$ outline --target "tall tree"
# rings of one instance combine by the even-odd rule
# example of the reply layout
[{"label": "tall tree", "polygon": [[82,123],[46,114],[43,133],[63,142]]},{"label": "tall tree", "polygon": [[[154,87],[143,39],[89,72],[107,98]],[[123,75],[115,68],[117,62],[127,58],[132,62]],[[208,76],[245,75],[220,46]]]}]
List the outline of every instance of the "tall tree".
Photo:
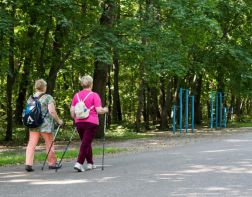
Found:
[{"label": "tall tree", "polygon": [[5,140],[8,141],[12,140],[13,124],[13,106],[12,102],[13,96],[13,86],[15,82],[15,58],[14,53],[15,41],[14,32],[15,22],[16,6],[16,2],[12,1],[10,5],[10,10],[11,24],[9,34],[9,65],[7,77],[7,122],[7,127]]},{"label": "tall tree", "polygon": [[24,105],[25,100],[26,98],[27,88],[29,88],[29,84],[31,83],[30,76],[31,71],[33,67],[32,62],[32,61],[34,57],[34,44],[32,43],[36,43],[35,39],[34,39],[36,32],[36,27],[35,27],[37,23],[36,11],[35,7],[31,7],[28,11],[29,19],[29,24],[27,30],[27,35],[25,35],[23,39],[27,41],[24,43],[26,51],[24,53],[24,58],[23,69],[21,75],[21,79],[19,84],[19,88],[18,95],[16,100],[15,121],[18,125],[22,125],[22,113]]},{"label": "tall tree", "polygon": [[[146,70],[145,65],[146,64],[145,59],[147,56],[147,48],[148,42],[146,34],[144,34],[144,30],[146,30],[146,24],[149,22],[150,18],[150,8],[152,1],[150,0],[146,0],[144,4],[141,4],[144,2],[140,1],[139,2],[139,7],[140,23],[142,23],[142,27],[143,32],[141,36],[141,43],[143,51],[142,56],[142,58],[139,63],[139,69],[138,67],[139,76],[139,80],[138,99],[138,105],[136,115],[136,124],[135,122],[136,131],[139,132],[141,131],[141,122],[144,105],[144,94],[146,86],[145,74]],[[145,5],[145,8],[142,7]]]},{"label": "tall tree", "polygon": [[[108,77],[108,70],[110,65],[109,62],[105,62],[96,57],[94,71],[94,91],[98,93],[100,95],[103,107],[105,104],[106,106],[106,88]],[[102,7],[103,11],[100,19],[100,23],[101,27],[100,31],[105,31],[105,35],[110,32],[112,31],[113,25],[115,19],[116,3],[114,0],[107,0],[103,2]],[[100,127],[99,127],[97,132],[96,137],[103,137],[104,135],[104,116],[100,116]],[[106,52],[111,50],[111,46],[107,45],[109,46],[106,48]],[[102,44],[101,42],[97,44],[100,45],[100,48],[103,43]]]},{"label": "tall tree", "polygon": [[[122,121],[121,102],[120,103],[119,86],[119,70],[120,72],[119,50],[117,46],[115,45],[113,48],[113,59],[114,77],[114,84],[113,97],[113,101],[112,116],[113,122],[117,123]],[[120,0],[117,0],[116,12],[115,15],[116,17],[114,22],[117,27],[120,19],[121,10],[120,9]],[[118,40],[120,39],[119,35],[116,35]]]},{"label": "tall tree", "polygon": [[120,65],[119,60],[118,49],[115,48],[114,51],[113,56],[114,74],[114,84],[113,99],[113,103],[112,116],[113,122],[117,123],[122,121],[122,116],[120,100],[119,91],[119,71]]}]

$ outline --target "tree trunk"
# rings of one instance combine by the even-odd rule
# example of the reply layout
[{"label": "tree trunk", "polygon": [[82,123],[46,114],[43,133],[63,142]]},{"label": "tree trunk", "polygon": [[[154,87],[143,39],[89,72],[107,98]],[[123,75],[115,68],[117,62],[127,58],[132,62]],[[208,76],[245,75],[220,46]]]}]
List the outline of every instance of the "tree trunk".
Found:
[{"label": "tree trunk", "polygon": [[40,55],[38,64],[37,69],[39,77],[40,78],[44,78],[45,76],[45,63],[44,65],[45,60],[45,56],[46,46],[48,41],[49,35],[49,27],[47,27],[44,33],[43,45],[42,46],[40,50]]},{"label": "tree trunk", "polygon": [[176,106],[176,122],[179,123],[180,119],[179,110],[179,106],[178,108],[179,104],[179,93],[180,85],[181,85],[180,81],[176,75],[174,78],[174,85],[173,83],[174,87],[174,91],[175,89],[174,94],[174,102]]},{"label": "tree trunk", "polygon": [[[109,65],[101,62],[100,61],[96,61],[95,64],[94,75],[93,79],[94,77],[93,91],[99,94],[100,98],[101,98],[102,106],[106,106],[106,88],[108,72]],[[99,120],[100,124],[96,134],[96,137],[100,138],[104,136],[104,115],[99,115]]]},{"label": "tree trunk", "polygon": [[161,84],[163,84],[163,90],[160,92],[163,92],[162,97],[164,97],[162,103],[161,122],[160,126],[160,130],[167,130],[169,128],[168,123],[168,119],[170,116],[172,104],[172,81],[173,80],[169,79],[166,87],[164,82],[162,82],[165,79],[161,79]]},{"label": "tree trunk", "polygon": [[161,106],[161,115],[160,130],[166,130],[167,128],[168,123],[167,120],[167,112],[166,97],[165,79],[163,77],[160,79],[161,85],[161,102],[160,100]]},{"label": "tree trunk", "polygon": [[136,114],[135,113],[136,109],[135,102],[136,102],[134,98],[134,92],[136,87],[135,86],[136,82],[136,78],[133,70],[135,69],[131,68],[131,78],[130,82],[131,80],[129,91],[130,98],[129,99],[129,104],[128,102],[127,106],[128,104],[127,111],[129,114],[129,118],[131,121],[135,121]]},{"label": "tree trunk", "polygon": [[202,114],[201,109],[201,99],[202,83],[202,75],[200,75],[196,80],[196,86],[194,91],[195,101],[194,109],[195,113],[195,124],[200,125],[201,125]]},{"label": "tree trunk", "polygon": [[252,109],[251,104],[251,100],[248,96],[247,98],[246,107],[246,113],[247,115],[251,115]]},{"label": "tree trunk", "polygon": [[5,48],[4,45],[5,47],[4,40],[4,34],[3,30],[0,30],[0,46],[3,46],[1,47],[0,56],[0,70],[2,70],[3,66],[3,55],[4,53],[3,48]]},{"label": "tree trunk", "polygon": [[21,125],[22,125],[22,114],[25,102],[26,96],[27,88],[30,83],[30,67],[30,59],[28,58],[29,59],[25,59],[24,65],[24,69],[22,74],[21,76],[21,80],[19,90],[18,97],[16,101],[15,119],[16,124]]},{"label": "tree trunk", "polygon": [[30,83],[30,69],[31,71],[33,67],[32,64],[33,50],[34,36],[36,32],[36,29],[32,27],[36,22],[36,15],[32,15],[32,12],[31,14],[31,19],[27,34],[28,40],[26,44],[26,48],[28,49],[27,53],[25,55],[24,65],[23,68],[23,72],[21,76],[21,81],[19,85],[19,90],[18,97],[16,101],[15,120],[16,124],[21,125],[22,125],[22,113],[26,97],[26,94],[28,86]]},{"label": "tree trunk", "polygon": [[110,124],[111,124],[111,113],[112,109],[111,111],[112,107],[112,96],[111,81],[111,67],[112,66],[108,65],[108,78],[107,82],[108,90],[108,101],[107,103],[108,107],[108,111],[109,111],[107,115],[108,115],[107,117],[107,121],[108,129]]},{"label": "tree trunk", "polygon": [[171,79],[169,79],[167,88],[166,101],[168,107],[167,112],[168,122],[169,124],[169,120],[171,119],[171,114],[173,102],[172,90],[173,84],[173,80]]},{"label": "tree trunk", "polygon": [[151,119],[153,121],[153,125],[155,125],[159,123],[161,119],[160,110],[159,112],[158,97],[158,89],[155,87],[151,87],[150,89],[149,87],[150,95],[150,102],[149,100],[150,109],[151,115],[150,113]]},{"label": "tree trunk", "polygon": [[140,83],[138,93],[138,106],[136,116],[136,122],[135,124],[136,128],[136,132],[140,132],[141,130],[141,117],[143,108],[144,100],[144,91],[145,87],[144,72],[145,68],[144,70],[144,63],[142,62],[139,67]]},{"label": "tree trunk", "polygon": [[249,114],[251,117],[252,113],[252,100],[250,98],[249,100],[248,112],[248,116]]},{"label": "tree trunk", "polygon": [[[136,116],[136,123],[135,121],[136,132],[140,132],[141,130],[141,117],[142,111],[144,107],[144,92],[146,87],[145,76],[145,59],[146,59],[148,54],[146,54],[144,53],[142,57],[144,59],[142,60],[141,61],[139,67],[139,78],[140,80],[138,94],[138,106]],[[139,7],[140,19],[141,23],[147,24],[150,19],[150,15],[149,14],[151,3],[152,3],[151,0],[146,0],[145,3],[145,12],[143,12],[142,5],[140,1],[139,3]],[[143,48],[147,48],[146,47],[148,43],[148,38],[147,36],[143,34],[141,38]]]},{"label": "tree trunk", "polygon": [[227,120],[231,120],[232,116],[234,112],[235,104],[235,94],[234,96],[232,92],[231,97],[230,106],[229,107]]},{"label": "tree trunk", "polygon": [[147,88],[147,86],[144,91],[144,102],[143,106],[144,105],[143,110],[143,114],[145,126],[146,131],[147,129],[148,131],[150,127],[149,122],[149,94]]},{"label": "tree trunk", "polygon": [[70,49],[63,54],[62,49],[63,44],[64,30],[61,24],[57,24],[56,26],[55,35],[55,39],[53,43],[52,54],[52,64],[49,73],[47,83],[47,93],[53,95],[56,83],[57,75],[59,71],[63,66],[73,50]]},{"label": "tree trunk", "polygon": [[16,7],[15,3],[12,3],[11,7],[11,11],[12,23],[10,27],[9,48],[9,65],[7,79],[7,122],[7,127],[5,139],[7,141],[11,141],[12,139],[13,120],[12,118],[13,114],[12,95],[13,97],[13,87],[15,80],[15,72],[14,53],[14,20],[16,11]]},{"label": "tree trunk", "polygon": [[217,74],[217,82],[218,82],[217,86],[217,90],[218,92],[222,92],[223,93],[224,88],[224,84],[223,80],[224,78],[224,74],[221,67],[220,66]]},{"label": "tree trunk", "polygon": [[114,55],[113,59],[114,65],[114,83],[113,100],[113,105],[112,118],[114,123],[117,123],[122,121],[122,116],[120,100],[119,91],[119,65],[120,67],[119,62],[118,53],[117,49],[114,49]]},{"label": "tree trunk", "polygon": [[[108,74],[109,65],[100,61],[96,60],[95,62],[94,77],[94,91],[95,91],[100,95],[103,106],[106,104],[106,98],[105,100],[106,90],[106,86]],[[103,2],[102,6],[103,12],[100,19],[100,25],[106,29],[108,30],[112,30],[113,25],[115,18],[115,16],[116,2],[109,0],[107,0]],[[102,114],[99,119],[100,124],[96,134],[96,137],[100,138],[104,136],[104,117]]]},{"label": "tree trunk", "polygon": [[61,24],[57,24],[56,27],[54,35],[55,35],[55,39],[53,43],[52,54],[52,62],[48,77],[47,84],[47,93],[53,95],[53,92],[55,88],[56,78],[57,78],[57,74],[60,68],[59,63],[61,60],[61,56],[62,40],[63,35],[62,28]]},{"label": "tree trunk", "polygon": [[241,121],[241,99],[240,95],[236,97],[236,111],[235,112],[237,116],[238,121]]}]

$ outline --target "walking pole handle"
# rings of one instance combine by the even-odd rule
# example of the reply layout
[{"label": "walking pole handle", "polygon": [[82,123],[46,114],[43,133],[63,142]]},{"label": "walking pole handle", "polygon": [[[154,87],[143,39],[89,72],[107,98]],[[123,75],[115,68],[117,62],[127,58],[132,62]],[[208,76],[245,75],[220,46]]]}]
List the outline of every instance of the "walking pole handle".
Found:
[{"label": "walking pole handle", "polygon": [[62,125],[58,125],[57,129],[55,133],[53,141],[55,141],[55,139],[58,133],[61,126]]}]

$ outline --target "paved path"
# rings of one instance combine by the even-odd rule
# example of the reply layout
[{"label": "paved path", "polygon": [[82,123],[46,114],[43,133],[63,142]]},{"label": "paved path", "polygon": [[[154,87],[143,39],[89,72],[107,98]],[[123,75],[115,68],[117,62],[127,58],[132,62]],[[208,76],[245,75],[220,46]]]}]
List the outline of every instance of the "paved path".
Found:
[{"label": "paved path", "polygon": [[[100,168],[95,170],[78,173],[73,170],[73,162],[68,163],[64,162],[64,167],[56,173],[47,169],[42,172],[40,169],[41,165],[35,166],[35,172],[31,173],[25,173],[22,166],[0,168],[0,196],[3,197],[61,197],[65,196],[74,197],[135,197],[167,197],[180,196],[193,197],[218,196],[223,197],[238,196],[247,197],[252,196],[252,133],[244,133],[227,136],[217,139],[205,139],[201,141],[187,144],[183,146],[145,152],[127,153],[105,158],[105,168],[102,172]],[[97,158],[96,163],[101,163],[101,159]]]}]

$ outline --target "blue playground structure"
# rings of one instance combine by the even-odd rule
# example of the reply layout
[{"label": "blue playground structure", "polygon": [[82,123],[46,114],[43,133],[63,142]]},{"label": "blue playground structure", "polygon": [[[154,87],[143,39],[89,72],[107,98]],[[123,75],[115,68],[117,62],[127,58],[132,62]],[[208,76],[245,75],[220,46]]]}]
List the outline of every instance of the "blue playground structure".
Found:
[{"label": "blue playground structure", "polygon": [[[188,133],[189,125],[189,98],[191,98],[191,128],[193,133],[194,131],[194,96],[189,96],[189,91],[188,89],[184,89],[180,88],[179,95],[179,121],[180,133],[182,133],[183,125],[183,91],[185,91],[185,127],[186,133]],[[175,105],[174,104],[172,109],[173,115],[173,133],[177,132],[176,131],[176,114],[177,106]]]},{"label": "blue playground structure", "polygon": [[215,123],[215,128],[226,128],[227,124],[227,108],[225,107],[223,107],[223,101],[224,95],[223,97],[222,92],[211,92],[210,99],[210,128],[214,128],[214,121]]}]

